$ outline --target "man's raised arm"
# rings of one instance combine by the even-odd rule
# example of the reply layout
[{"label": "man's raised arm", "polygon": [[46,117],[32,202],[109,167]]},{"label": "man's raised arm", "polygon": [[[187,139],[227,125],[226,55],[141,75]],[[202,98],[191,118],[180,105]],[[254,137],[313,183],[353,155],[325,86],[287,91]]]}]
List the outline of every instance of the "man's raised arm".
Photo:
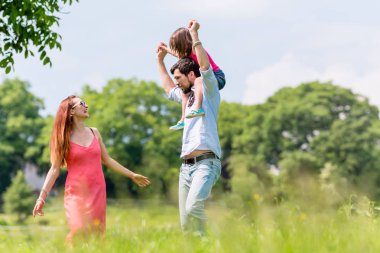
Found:
[{"label": "man's raised arm", "polygon": [[161,42],[158,47],[157,50],[157,59],[158,67],[161,79],[162,85],[166,93],[169,94],[170,90],[174,88],[176,86],[171,78],[168,73],[166,67],[164,63],[164,59],[167,54],[167,46],[162,42]]}]

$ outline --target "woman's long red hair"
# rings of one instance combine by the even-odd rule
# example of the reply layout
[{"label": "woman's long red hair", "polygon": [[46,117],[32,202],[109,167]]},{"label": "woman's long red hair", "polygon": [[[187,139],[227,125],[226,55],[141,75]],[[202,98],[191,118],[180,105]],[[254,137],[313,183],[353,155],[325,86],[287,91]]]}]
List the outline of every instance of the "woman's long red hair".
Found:
[{"label": "woman's long red hair", "polygon": [[69,153],[70,149],[70,138],[72,130],[73,125],[72,124],[71,110],[74,104],[73,99],[77,97],[72,95],[63,100],[60,104],[55,118],[54,123],[53,129],[50,142],[50,148],[51,160],[52,164],[59,165],[57,166],[62,167],[66,165],[66,158]]}]

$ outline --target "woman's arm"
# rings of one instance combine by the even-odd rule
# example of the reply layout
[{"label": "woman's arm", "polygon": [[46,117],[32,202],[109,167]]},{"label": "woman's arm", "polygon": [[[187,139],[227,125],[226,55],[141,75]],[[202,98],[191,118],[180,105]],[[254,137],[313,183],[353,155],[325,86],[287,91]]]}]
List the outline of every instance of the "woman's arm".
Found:
[{"label": "woman's arm", "polygon": [[101,147],[101,154],[102,162],[109,168],[131,179],[133,182],[142,187],[144,187],[150,184],[150,182],[148,178],[142,175],[133,172],[128,169],[117,162],[117,161],[110,157],[102,140],[101,134],[100,133],[96,128],[92,128],[98,139]]},{"label": "woman's arm", "polygon": [[57,165],[57,163],[52,163],[52,165],[48,172],[47,176],[46,177],[42,188],[39,196],[36,202],[33,212],[33,216],[35,217],[36,215],[43,216],[44,214],[42,210],[43,207],[45,203],[45,200],[47,197],[54,184],[60,173],[60,166]]}]

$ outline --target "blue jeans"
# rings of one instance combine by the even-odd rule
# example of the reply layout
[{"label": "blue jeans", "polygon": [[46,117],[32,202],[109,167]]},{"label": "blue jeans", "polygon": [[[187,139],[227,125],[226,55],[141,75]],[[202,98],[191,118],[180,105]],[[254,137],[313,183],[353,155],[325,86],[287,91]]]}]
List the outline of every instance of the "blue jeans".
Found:
[{"label": "blue jeans", "polygon": [[219,178],[221,171],[221,163],[219,159],[209,158],[200,161],[192,165],[182,164],[179,177],[179,205],[181,226],[184,231],[189,230],[194,230],[198,232],[202,235],[204,234],[204,226],[207,219],[204,209],[204,205],[211,192],[213,186]]},{"label": "blue jeans", "polygon": [[226,83],[225,75],[223,71],[220,69],[215,71],[214,70],[214,74],[217,80],[218,84],[219,90],[223,89]]}]

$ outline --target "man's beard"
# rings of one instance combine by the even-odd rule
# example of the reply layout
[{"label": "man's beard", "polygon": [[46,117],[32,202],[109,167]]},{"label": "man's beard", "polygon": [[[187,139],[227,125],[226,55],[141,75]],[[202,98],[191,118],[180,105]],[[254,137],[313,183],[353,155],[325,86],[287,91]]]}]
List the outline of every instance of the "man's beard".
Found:
[{"label": "man's beard", "polygon": [[186,94],[187,94],[192,91],[191,88],[192,87],[189,87],[185,89],[182,89],[183,93]]},{"label": "man's beard", "polygon": [[193,84],[190,83],[189,87],[185,89],[183,88],[181,88],[184,94],[187,94],[192,91]]}]

